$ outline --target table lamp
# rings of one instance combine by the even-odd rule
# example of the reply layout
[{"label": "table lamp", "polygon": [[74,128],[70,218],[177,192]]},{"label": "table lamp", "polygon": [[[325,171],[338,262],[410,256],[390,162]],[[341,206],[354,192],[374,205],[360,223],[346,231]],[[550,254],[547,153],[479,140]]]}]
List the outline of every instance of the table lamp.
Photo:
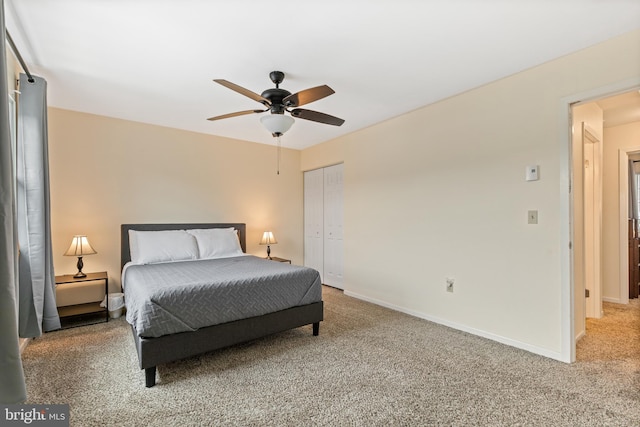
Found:
[{"label": "table lamp", "polygon": [[86,255],[90,255],[98,253],[91,247],[88,241],[87,237],[84,235],[75,235],[72,240],[71,244],[69,248],[64,254],[64,256],[77,256],[78,260],[77,264],[78,272],[72,277],[77,278],[82,278],[86,277],[86,274],[82,272],[83,264],[82,257]]},{"label": "table lamp", "polygon": [[260,242],[260,245],[267,245],[267,258],[271,260],[270,253],[270,245],[273,244],[277,244],[277,242],[272,232],[270,231],[265,231]]}]

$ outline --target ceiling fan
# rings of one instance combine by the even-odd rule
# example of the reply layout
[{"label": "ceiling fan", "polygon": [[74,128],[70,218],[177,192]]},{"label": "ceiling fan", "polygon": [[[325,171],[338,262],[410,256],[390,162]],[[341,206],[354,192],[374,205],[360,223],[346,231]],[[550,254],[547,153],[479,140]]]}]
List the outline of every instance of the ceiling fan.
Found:
[{"label": "ceiling fan", "polygon": [[[262,117],[261,122],[275,137],[279,137],[291,128],[294,121],[293,117],[336,126],[341,126],[345,120],[323,113],[298,107],[322,99],[334,93],[333,89],[326,85],[319,86],[303,90],[293,94],[286,90],[279,87],[286,75],[280,71],[273,71],[268,75],[276,87],[263,91],[260,95],[224,79],[214,79],[215,82],[263,104],[264,110],[258,109],[241,111],[208,118],[207,120],[214,121],[249,114],[270,112],[270,114]],[[290,116],[285,115],[286,111]]]}]

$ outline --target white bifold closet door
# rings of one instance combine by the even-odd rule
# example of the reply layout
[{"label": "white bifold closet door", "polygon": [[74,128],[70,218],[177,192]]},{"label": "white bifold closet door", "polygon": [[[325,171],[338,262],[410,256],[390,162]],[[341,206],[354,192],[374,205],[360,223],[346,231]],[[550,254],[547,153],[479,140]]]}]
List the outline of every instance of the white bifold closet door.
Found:
[{"label": "white bifold closet door", "polygon": [[343,225],[344,221],[343,196],[343,164],[333,166],[306,172],[304,176],[305,253],[304,258],[305,265],[317,269],[320,273],[324,284],[342,289],[343,285],[344,259],[344,240]]},{"label": "white bifold closet door", "polygon": [[304,173],[304,265],[318,270],[324,280],[323,269],[324,260],[323,249],[323,239],[324,235],[323,222],[324,224],[323,211],[324,198],[323,191],[323,169],[318,169]]}]

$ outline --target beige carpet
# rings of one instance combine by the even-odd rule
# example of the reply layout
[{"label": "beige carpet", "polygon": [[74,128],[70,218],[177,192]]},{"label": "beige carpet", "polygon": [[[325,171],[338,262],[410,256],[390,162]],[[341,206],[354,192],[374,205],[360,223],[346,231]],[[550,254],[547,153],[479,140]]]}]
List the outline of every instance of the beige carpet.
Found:
[{"label": "beige carpet", "polygon": [[159,383],[149,390],[144,387],[144,373],[139,370],[130,330],[124,320],[50,333],[30,344],[23,355],[30,403],[70,403],[72,426],[204,426],[230,425],[251,426],[384,426],[388,425],[445,426],[638,426],[640,418],[640,362],[637,355],[617,355],[610,360],[593,350],[583,354],[591,334],[581,341],[581,360],[571,366],[344,296],[338,290],[324,288],[325,318],[318,337],[313,337],[309,326],[242,345],[159,367]]},{"label": "beige carpet", "polygon": [[634,299],[627,305],[603,302],[604,316],[600,319],[587,319],[587,333],[577,344],[576,357],[578,361],[596,362],[601,361],[615,361],[626,360],[640,362],[640,299]]}]

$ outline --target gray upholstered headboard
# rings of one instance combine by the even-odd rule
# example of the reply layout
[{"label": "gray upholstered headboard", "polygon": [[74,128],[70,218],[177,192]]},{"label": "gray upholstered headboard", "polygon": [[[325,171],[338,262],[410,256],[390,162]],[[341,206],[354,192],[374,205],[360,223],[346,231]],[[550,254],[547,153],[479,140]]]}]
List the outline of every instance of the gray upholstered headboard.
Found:
[{"label": "gray upholstered headboard", "polygon": [[125,264],[131,260],[129,241],[129,230],[144,231],[175,230],[198,229],[221,228],[228,228],[233,227],[237,230],[241,246],[243,252],[246,252],[246,224],[242,223],[206,223],[202,224],[121,224],[121,270]]}]

